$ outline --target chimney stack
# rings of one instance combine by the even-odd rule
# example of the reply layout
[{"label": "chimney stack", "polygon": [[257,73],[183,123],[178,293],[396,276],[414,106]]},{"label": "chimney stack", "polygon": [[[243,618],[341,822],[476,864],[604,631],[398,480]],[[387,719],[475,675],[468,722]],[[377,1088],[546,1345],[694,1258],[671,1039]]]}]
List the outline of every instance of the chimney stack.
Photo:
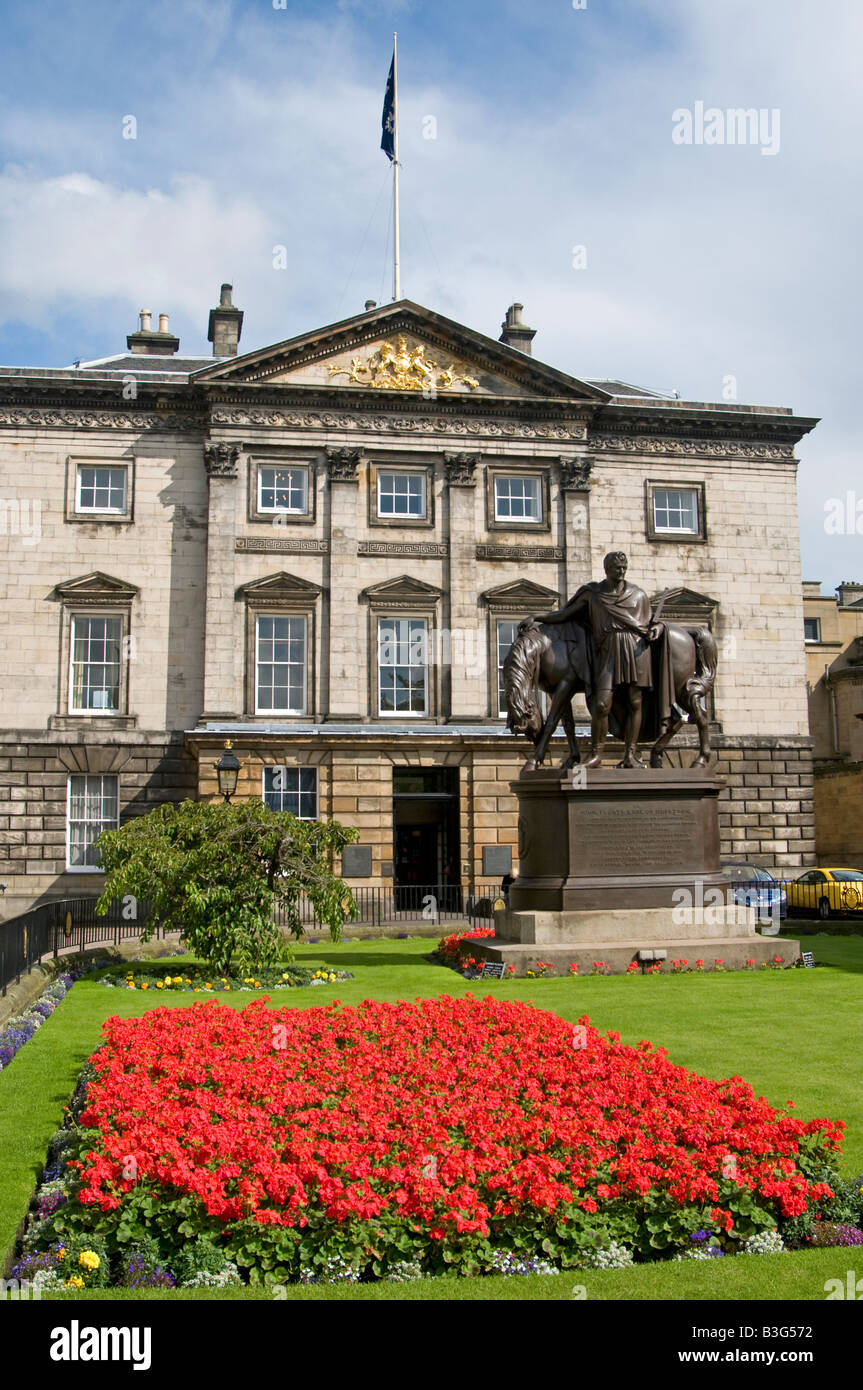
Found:
[{"label": "chimney stack", "polygon": [[365,303],[364,307],[366,311],[371,311],[377,307],[377,302],[371,299],[367,299]]},{"label": "chimney stack", "polygon": [[843,581],[837,586],[838,598],[838,606],[840,609],[847,608],[859,602],[863,597],[863,583],[847,581]]},{"label": "chimney stack", "polygon": [[170,356],[176,354],[180,346],[179,339],[170,333],[168,326],[168,314],[159,314],[159,331],[154,331],[150,328],[152,313],[148,310],[140,310],[140,327],[136,332],[127,336],[127,348],[134,354]]},{"label": "chimney stack", "polygon": [[537,331],[524,324],[521,317],[523,308],[522,303],[514,303],[507,309],[505,319],[501,326],[502,330],[499,341],[528,355],[532,353],[531,343]]},{"label": "chimney stack", "polygon": [[243,312],[232,305],[232,285],[224,282],[221,287],[219,306],[209,312],[208,339],[213,345],[213,356],[218,358],[236,356],[243,323]]}]

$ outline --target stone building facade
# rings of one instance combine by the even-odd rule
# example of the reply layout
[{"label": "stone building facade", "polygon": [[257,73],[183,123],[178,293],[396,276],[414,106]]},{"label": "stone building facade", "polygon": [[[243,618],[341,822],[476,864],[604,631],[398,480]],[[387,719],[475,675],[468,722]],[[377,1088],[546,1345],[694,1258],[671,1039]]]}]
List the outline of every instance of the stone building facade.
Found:
[{"label": "stone building facade", "polygon": [[712,712],[719,771],[729,778],[721,809],[725,853],[787,870],[814,862],[812,767],[807,712],[794,447],[816,422],[781,408],[687,402],[617,382],[579,380],[535,360],[520,306],[512,306],[497,341],[405,300],[249,353],[237,353],[242,318],[226,285],[209,324],[212,358],[182,356],[163,316],[154,332],[147,314],[121,354],[67,369],[0,368],[0,553],[5,557],[0,780],[0,868],[9,912],[44,898],[96,893],[102,881],[92,843],[99,830],[168,800],[216,794],[215,765],[229,739],[242,765],[237,795],[256,795],[298,814],[336,817],[361,831],[343,871],[355,885],[469,884],[497,879],[517,850],[515,801],[509,786],[528,750],[506,731],[500,700],[500,664],[521,618],[562,601],[601,570],[608,549],[626,549],[632,578],[652,595],[671,589],[663,616],[711,624],[721,651]]},{"label": "stone building facade", "polygon": [[839,585],[836,594],[821,595],[820,582],[803,584],[803,601],[810,731],[812,735],[815,778],[815,826],[818,863],[827,866],[863,867],[863,645],[863,583],[846,581]]}]

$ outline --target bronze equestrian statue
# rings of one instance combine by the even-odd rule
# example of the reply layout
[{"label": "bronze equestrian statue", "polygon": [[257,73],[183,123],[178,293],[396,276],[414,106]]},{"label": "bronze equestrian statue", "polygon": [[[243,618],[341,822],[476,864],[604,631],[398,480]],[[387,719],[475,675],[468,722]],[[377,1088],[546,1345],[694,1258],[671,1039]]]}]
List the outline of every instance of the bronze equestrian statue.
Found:
[{"label": "bronze equestrian statue", "polygon": [[[573,694],[584,692],[591,715],[591,753],[584,766],[600,767],[609,729],[625,741],[621,767],[644,767],[635,753],[643,721],[646,694],[654,743],[650,755],[650,767],[661,767],[663,752],[688,715],[699,731],[699,752],[693,766],[706,766],[711,754],[706,697],[713,686],[717,663],[717,646],[709,628],[659,622],[662,602],[653,613],[647,593],[626,580],[627,556],[618,550],[604,557],[605,581],[583,585],[561,610],[534,615],[523,622],[504,662],[504,679],[508,712],[507,723],[513,734],[528,734],[536,746],[524,770],[534,770],[545,758],[550,739],[562,719],[570,751],[563,765],[566,769],[580,762],[571,707]],[[550,711],[544,722],[536,700],[537,685],[551,697]]]}]

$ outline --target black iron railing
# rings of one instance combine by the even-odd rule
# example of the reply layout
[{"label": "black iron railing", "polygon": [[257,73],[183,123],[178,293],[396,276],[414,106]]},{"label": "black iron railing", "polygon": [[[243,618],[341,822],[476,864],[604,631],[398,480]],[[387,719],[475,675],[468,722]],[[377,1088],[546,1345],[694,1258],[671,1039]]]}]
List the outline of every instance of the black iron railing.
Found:
[{"label": "black iron railing", "polygon": [[[129,900],[112,904],[106,916],[95,915],[96,897],[51,901],[0,924],[0,995],[5,995],[9,984],[16,982],[46,956],[58,956],[63,950],[79,951],[93,944],[117,945],[120,941],[137,938],[149,915],[146,904]],[[354,888],[355,910],[349,921],[373,927],[415,922],[436,925],[468,920],[473,926],[491,921],[494,901],[500,901],[500,884],[481,883],[465,888],[455,885],[420,885]],[[301,900],[300,915],[305,931],[325,930],[308,899]],[[274,921],[284,926],[284,912],[277,906]],[[157,927],[154,934],[163,937],[166,933]]]},{"label": "black iron railing", "polygon": [[106,916],[97,916],[95,910],[97,898],[91,897],[53,901],[43,904],[18,917],[0,923],[0,994],[5,995],[9,984],[20,981],[21,977],[48,955],[58,956],[64,950],[82,950],[85,946],[103,943],[115,945],[122,940],[138,937],[148,915],[146,905],[139,902],[113,903]]}]

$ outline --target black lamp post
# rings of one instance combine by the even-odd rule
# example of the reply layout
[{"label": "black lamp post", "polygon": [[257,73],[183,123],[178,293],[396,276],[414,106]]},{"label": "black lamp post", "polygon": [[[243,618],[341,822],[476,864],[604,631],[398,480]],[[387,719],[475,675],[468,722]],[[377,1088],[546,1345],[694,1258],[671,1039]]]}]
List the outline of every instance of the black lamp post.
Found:
[{"label": "black lamp post", "polygon": [[237,785],[240,763],[231,750],[231,740],[225,742],[225,751],[216,765],[217,778],[219,791],[223,796],[226,804],[230,804],[231,795],[235,793]]}]

